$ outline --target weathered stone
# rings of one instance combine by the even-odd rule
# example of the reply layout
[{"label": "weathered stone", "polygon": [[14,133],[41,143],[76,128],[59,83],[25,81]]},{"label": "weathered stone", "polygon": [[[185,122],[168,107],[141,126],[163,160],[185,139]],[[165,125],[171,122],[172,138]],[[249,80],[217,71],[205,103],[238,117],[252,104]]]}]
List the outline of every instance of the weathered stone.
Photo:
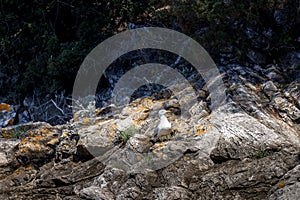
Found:
[{"label": "weathered stone", "polygon": [[287,149],[281,152],[272,154],[265,157],[250,159],[246,159],[242,161],[232,160],[226,162],[222,165],[217,165],[210,169],[204,172],[195,173],[195,174],[189,186],[190,190],[195,191],[196,196],[201,196],[201,199],[231,199],[233,196],[237,199],[265,199],[271,186],[278,182],[279,178],[283,176],[290,168],[296,166],[299,162],[297,159],[297,155],[291,155],[289,154],[295,150]]},{"label": "weathered stone", "polygon": [[157,188],[149,195],[145,198],[143,199],[154,199],[169,200],[173,200],[180,199],[185,200],[192,199],[192,193],[188,190],[184,188],[175,186],[170,187],[162,188]]},{"label": "weathered stone", "polygon": [[267,199],[271,200],[280,199],[299,199],[300,197],[300,181],[299,183],[300,176],[300,172],[299,174],[300,169],[300,165],[298,165],[286,173],[277,183],[273,189],[268,192],[272,194],[270,195],[269,195]]},{"label": "weathered stone", "polygon": [[288,88],[285,89],[284,93],[286,98],[288,98],[291,102],[295,102],[295,104],[300,110],[300,80],[295,80],[297,81],[293,81],[288,87]]},{"label": "weathered stone", "polygon": [[48,144],[50,141],[59,136],[58,130],[54,129],[49,125],[46,124],[46,125],[38,129],[31,130],[27,132],[26,131],[26,136],[22,139],[18,147],[18,150],[15,155],[18,161],[24,165],[25,165],[31,162],[36,165],[41,165],[48,162],[54,157],[55,153],[55,148]]},{"label": "weathered stone", "polygon": [[12,126],[14,121],[15,115],[16,117],[16,113],[13,109],[13,107],[8,104],[4,103],[0,103],[0,125],[1,129],[3,127]]},{"label": "weathered stone", "polygon": [[134,186],[131,186],[126,189],[121,191],[119,195],[117,195],[116,200],[123,200],[136,199],[140,199],[142,194],[139,188]]},{"label": "weathered stone", "polygon": [[78,135],[80,136],[81,145],[83,145],[85,149],[86,149],[95,157],[99,156],[104,154],[111,149],[112,149],[114,143],[114,139],[116,135],[116,130],[117,126],[114,124],[109,124],[110,120],[109,120],[102,123],[95,125],[94,125],[87,127],[82,128],[78,131]]},{"label": "weathered stone", "polygon": [[13,156],[14,154],[17,150],[17,148],[16,148],[20,141],[21,140],[15,139],[0,139],[0,166],[4,166],[11,162],[13,160]]},{"label": "weathered stone", "polygon": [[105,172],[98,177],[94,180],[93,185],[97,186],[100,188],[107,188],[115,194],[116,194],[120,191],[119,190],[124,183],[129,177],[129,174],[122,170],[117,168],[106,168]]},{"label": "weathered stone", "polygon": [[102,189],[96,186],[90,186],[90,187],[82,189],[80,192],[79,196],[84,199],[97,200],[103,200],[114,199],[114,196],[112,192],[111,192],[107,189],[106,188]]},{"label": "weathered stone", "polygon": [[266,61],[266,56],[258,52],[252,51],[250,51],[247,55],[250,60],[256,64],[265,64],[267,60]]},{"label": "weathered stone", "polygon": [[278,95],[272,99],[272,102],[271,102],[275,109],[279,110],[280,113],[286,113],[288,117],[295,121],[299,119],[300,117],[300,111],[296,106],[291,103],[286,99]]},{"label": "weathered stone", "polygon": [[140,153],[145,153],[149,152],[150,146],[151,148],[150,138],[148,136],[140,134],[135,134],[128,142],[129,147]]},{"label": "weathered stone", "polygon": [[263,90],[269,98],[272,98],[273,94],[278,91],[278,89],[272,81],[270,81],[266,82],[263,86]]}]

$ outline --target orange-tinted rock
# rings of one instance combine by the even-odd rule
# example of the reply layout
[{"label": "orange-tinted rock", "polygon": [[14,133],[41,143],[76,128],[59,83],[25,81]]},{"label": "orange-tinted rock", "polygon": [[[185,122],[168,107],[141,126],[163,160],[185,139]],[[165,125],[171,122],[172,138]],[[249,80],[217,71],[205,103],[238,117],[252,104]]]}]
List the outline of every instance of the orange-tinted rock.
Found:
[{"label": "orange-tinted rock", "polygon": [[1,103],[0,106],[0,127],[3,127],[12,126],[14,122],[15,116],[16,118],[16,113],[15,113],[10,105],[5,103]]},{"label": "orange-tinted rock", "polygon": [[36,164],[37,165],[41,165],[46,162],[50,160],[54,157],[55,149],[54,151],[53,146],[56,142],[52,142],[59,137],[58,130],[53,128],[48,124],[47,124],[43,126],[43,127],[26,132],[26,136],[22,139],[19,145],[19,150],[16,154],[17,159],[23,164],[32,163]]},{"label": "orange-tinted rock", "polygon": [[4,111],[9,112],[10,110],[10,105],[5,103],[1,103],[0,106],[0,112]]}]

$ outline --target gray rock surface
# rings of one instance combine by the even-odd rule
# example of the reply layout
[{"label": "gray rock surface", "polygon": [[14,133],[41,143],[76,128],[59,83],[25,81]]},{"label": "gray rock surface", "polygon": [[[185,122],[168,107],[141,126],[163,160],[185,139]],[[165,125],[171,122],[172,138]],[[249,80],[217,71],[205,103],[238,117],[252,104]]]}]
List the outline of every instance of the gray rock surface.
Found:
[{"label": "gray rock surface", "polygon": [[300,169],[300,165],[298,165],[295,167],[283,176],[273,189],[269,191],[270,195],[268,197],[269,200],[282,199],[299,199],[300,197],[300,192],[299,187],[300,189],[300,181],[299,183],[300,176],[300,172],[299,174]]}]

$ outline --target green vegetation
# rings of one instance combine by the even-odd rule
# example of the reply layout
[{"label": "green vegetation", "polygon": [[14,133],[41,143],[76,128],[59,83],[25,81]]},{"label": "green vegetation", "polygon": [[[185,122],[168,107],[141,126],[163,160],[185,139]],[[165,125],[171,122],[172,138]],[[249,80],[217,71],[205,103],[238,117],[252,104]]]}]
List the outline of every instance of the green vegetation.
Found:
[{"label": "green vegetation", "polygon": [[19,139],[21,135],[29,130],[29,128],[27,127],[20,126],[16,128],[15,127],[13,137],[16,138],[18,138]]},{"label": "green vegetation", "polygon": [[134,125],[131,125],[124,130],[125,131],[120,131],[119,137],[124,145],[132,136],[138,132],[138,131]]},{"label": "green vegetation", "polygon": [[121,31],[128,21],[136,21],[143,13],[147,11],[147,2],[115,0],[105,1],[90,1],[80,0],[76,1],[34,0],[29,2],[25,1],[0,0],[0,58],[1,62],[0,75],[4,75],[7,79],[2,85],[0,92],[0,96],[8,96],[14,102],[22,102],[25,96],[35,94],[38,96],[44,96],[47,94],[52,94],[56,91],[62,91],[71,92],[77,71],[86,55],[97,45],[102,41],[113,34]]},{"label": "green vegetation", "polygon": [[[67,95],[71,93],[76,74],[84,58],[94,47],[107,38],[119,32],[127,30],[129,23],[145,26],[157,26],[169,28],[181,31],[197,40],[211,53],[219,53],[228,43],[246,51],[249,47],[249,41],[244,30],[248,27],[256,27],[262,29],[273,28],[273,36],[267,39],[269,43],[269,49],[277,49],[282,46],[294,45],[299,33],[298,29],[299,21],[297,1],[287,0],[232,0],[228,1],[214,0],[148,0],[144,1],[134,0],[110,0],[106,1],[92,0],[65,1],[47,0],[33,0],[29,2],[17,0],[0,0],[0,61],[1,66],[0,71],[1,85],[0,96],[8,97],[10,102],[17,103],[23,101],[25,97],[30,95],[43,96],[65,90]],[[289,16],[287,23],[281,25],[275,24],[274,9],[285,9]],[[210,27],[202,31],[198,31],[206,27]],[[288,23],[288,28],[282,28]]]},{"label": "green vegetation", "polygon": [[256,154],[251,156],[252,158],[259,159],[269,156],[270,152],[266,150],[262,150],[260,151]]},{"label": "green vegetation", "polygon": [[[178,0],[174,1],[168,0],[163,0],[163,2],[168,3],[172,5],[170,15],[177,19],[182,30],[186,33],[194,37],[207,49],[212,53],[217,53],[227,44],[235,45],[242,48],[242,50],[248,50],[250,42],[245,30],[248,28],[255,27],[262,30],[264,29],[272,28],[278,36],[269,38],[271,47],[269,48],[281,46],[284,44],[293,44],[296,40],[297,34],[294,30],[299,19],[296,9],[298,7],[296,1],[284,0],[232,0],[228,1],[216,0]],[[277,9],[285,9],[285,12],[290,13],[287,23],[291,25],[288,31],[283,28],[284,24],[277,26],[274,17],[274,11]],[[204,27],[209,27],[209,29],[199,36],[196,31]]]},{"label": "green vegetation", "polygon": [[20,139],[20,136],[25,133],[29,130],[30,130],[30,127],[24,126],[17,126],[17,127],[6,130],[0,130],[0,135],[1,135],[5,138],[13,138]]}]

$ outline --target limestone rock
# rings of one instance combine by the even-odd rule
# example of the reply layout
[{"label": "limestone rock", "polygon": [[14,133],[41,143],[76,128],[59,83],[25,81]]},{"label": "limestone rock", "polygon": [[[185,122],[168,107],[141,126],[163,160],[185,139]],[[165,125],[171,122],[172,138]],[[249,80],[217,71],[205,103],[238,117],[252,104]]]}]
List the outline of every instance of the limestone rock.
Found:
[{"label": "limestone rock", "polygon": [[173,186],[174,187],[164,188],[157,188],[148,196],[144,199],[151,199],[174,200],[178,199],[187,200],[192,198],[192,193],[186,189],[184,188]]},{"label": "limestone rock", "polygon": [[300,189],[300,184],[299,180],[300,176],[299,172],[300,170],[300,165],[298,165],[295,167],[287,173],[278,181],[276,185],[269,193],[272,193],[268,197],[269,200],[282,199],[299,199],[300,197],[300,192],[299,187]]},{"label": "limestone rock", "polygon": [[103,200],[110,199],[114,199],[114,196],[109,190],[105,189],[100,189],[99,187],[95,186],[91,186],[89,187],[84,189],[80,191],[80,197],[84,199],[97,200]]},{"label": "limestone rock", "polygon": [[5,139],[0,139],[0,166],[3,166],[7,164],[12,161],[13,156],[14,154],[17,150],[16,148],[18,144],[20,141],[17,139],[9,139],[3,140]]}]

